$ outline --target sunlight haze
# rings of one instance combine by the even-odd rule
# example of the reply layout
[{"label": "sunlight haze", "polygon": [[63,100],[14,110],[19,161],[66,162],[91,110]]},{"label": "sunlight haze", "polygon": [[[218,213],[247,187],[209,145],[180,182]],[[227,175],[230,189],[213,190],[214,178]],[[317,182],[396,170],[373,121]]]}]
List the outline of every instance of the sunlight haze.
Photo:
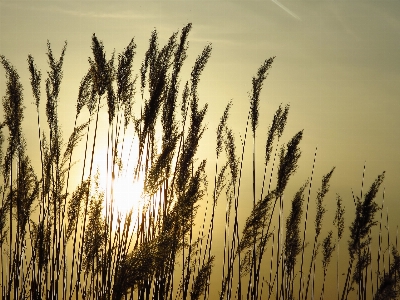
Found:
[{"label": "sunlight haze", "polygon": [[[327,211],[323,223],[323,237],[329,231],[335,213],[336,193],[342,197],[345,208],[345,232],[340,248],[341,253],[347,253],[348,229],[355,211],[353,197],[365,193],[379,174],[386,170],[385,179],[376,199],[380,206],[385,189],[383,219],[389,211],[391,240],[395,241],[400,206],[400,1],[319,1],[297,0],[248,1],[12,1],[0,0],[0,55],[4,55],[18,71],[24,90],[24,119],[22,125],[34,169],[40,167],[36,109],[30,85],[27,58],[31,54],[42,73],[42,95],[41,108],[45,110],[45,96],[44,79],[47,75],[47,39],[51,44],[54,55],[58,58],[65,41],[67,41],[60,95],[59,114],[65,144],[74,127],[75,107],[80,81],[89,68],[88,57],[92,57],[91,40],[93,34],[103,42],[108,60],[114,50],[116,57],[133,38],[137,46],[133,64],[133,75],[138,75],[135,93],[135,117],[140,118],[140,67],[147,49],[152,30],[157,29],[160,46],[164,45],[173,32],[180,31],[187,23],[192,23],[189,40],[188,56],[182,69],[179,87],[182,91],[197,57],[206,45],[212,44],[211,56],[200,78],[198,93],[200,107],[208,103],[208,111],[205,118],[206,130],[200,143],[196,164],[207,158],[208,192],[200,203],[196,225],[195,236],[203,222],[206,200],[212,199],[215,161],[216,132],[220,118],[228,101],[233,100],[228,123],[235,135],[237,155],[241,155],[241,142],[244,138],[250,102],[249,96],[252,86],[252,77],[267,58],[276,56],[264,84],[260,97],[260,116],[256,135],[255,156],[258,161],[256,172],[256,196],[261,193],[261,182],[264,170],[265,140],[275,112],[280,105],[290,104],[287,126],[280,142],[285,143],[300,130],[304,129],[298,170],[289,182],[285,195],[284,217],[289,214],[289,201],[307,178],[314,177],[311,192],[308,239],[312,248],[315,198],[323,176],[335,166],[325,204]],[[133,192],[123,189],[134,180],[133,160],[137,159],[137,137],[132,142],[133,126],[128,131],[122,154],[122,163],[131,173],[120,176],[115,193],[118,209],[127,211],[123,198],[127,196],[140,198],[143,181],[136,185]],[[211,278],[210,299],[216,299],[221,287],[223,243],[225,220],[225,199],[220,199],[217,206],[213,249],[216,259]],[[244,160],[239,222],[243,225],[252,208],[252,138],[249,134]],[[84,153],[84,140],[71,158],[78,166],[82,164]],[[5,70],[0,67],[0,96],[4,97],[6,87]],[[81,180],[80,168],[73,166],[71,185],[76,186]],[[100,116],[100,131],[107,137],[108,121],[105,114]],[[107,162],[100,159],[95,161],[92,177],[98,167],[100,173],[105,172]],[[98,141],[99,156],[104,158],[107,147],[107,138]],[[265,258],[265,276],[269,275],[270,248]],[[326,300],[330,293],[336,293],[336,286],[325,286]],[[86,122],[89,114],[85,108],[77,123]],[[107,179],[100,177],[100,185],[106,189]],[[328,279],[335,280],[335,265]],[[44,113],[40,125],[47,130]],[[320,284],[317,279],[316,289],[319,300]],[[344,274],[347,265],[345,261],[340,267]],[[315,151],[317,151],[313,176],[312,171]],[[127,152],[133,142],[133,155]],[[336,253],[331,262],[336,264]],[[366,177],[363,183],[364,164]]]}]

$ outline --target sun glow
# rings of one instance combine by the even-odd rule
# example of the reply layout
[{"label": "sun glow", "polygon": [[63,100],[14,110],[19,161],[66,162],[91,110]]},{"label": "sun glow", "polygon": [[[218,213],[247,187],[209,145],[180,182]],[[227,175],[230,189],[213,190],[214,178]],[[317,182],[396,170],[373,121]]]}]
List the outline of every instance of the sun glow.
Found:
[{"label": "sun glow", "polygon": [[139,212],[143,209],[144,197],[143,193],[144,181],[144,176],[135,177],[134,172],[138,154],[137,151],[138,145],[136,140],[126,137],[124,147],[119,146],[118,157],[113,163],[106,161],[113,155],[107,155],[107,150],[99,150],[96,154],[94,162],[98,172],[97,178],[100,191],[104,194],[103,211],[103,216],[109,218],[112,211],[113,217],[113,227],[117,224],[118,219],[121,221],[122,227],[126,216],[132,209],[132,217],[136,218]]},{"label": "sun glow", "polygon": [[99,177],[99,186],[106,196],[103,205],[103,217],[110,216],[111,211],[113,214],[113,226],[117,225],[117,220],[119,219],[123,225],[126,216],[132,209],[132,215],[134,219],[142,209],[144,200],[143,190],[144,182],[142,178],[135,179],[133,175],[128,172],[121,171],[122,174],[117,174],[113,180],[112,175],[105,172],[100,172]]},{"label": "sun glow", "polygon": [[143,184],[143,180],[136,180],[131,176],[124,175],[124,176],[116,178],[111,188],[111,192],[115,210],[120,213],[126,213],[132,209],[138,209],[142,201]]}]

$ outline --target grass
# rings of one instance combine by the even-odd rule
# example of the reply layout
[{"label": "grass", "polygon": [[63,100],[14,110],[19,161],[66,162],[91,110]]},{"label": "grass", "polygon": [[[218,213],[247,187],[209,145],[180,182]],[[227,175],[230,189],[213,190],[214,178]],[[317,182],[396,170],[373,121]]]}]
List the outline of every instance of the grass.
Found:
[{"label": "grass", "polygon": [[[6,90],[3,99],[4,120],[1,124],[1,163],[2,177],[0,213],[1,299],[210,299],[212,290],[219,289],[220,299],[324,299],[327,274],[334,271],[331,262],[336,261],[336,283],[337,299],[397,299],[400,286],[400,257],[397,251],[397,235],[395,245],[391,245],[388,232],[386,250],[382,234],[383,206],[379,207],[376,201],[385,173],[380,174],[366,193],[354,198],[355,214],[349,228],[347,255],[339,251],[345,227],[343,199],[337,194],[336,215],[324,237],[326,224],[324,199],[329,193],[329,183],[335,167],[324,176],[316,197],[315,232],[311,247],[307,248],[309,238],[311,189],[314,182],[315,154],[311,177],[302,184],[291,201],[287,199],[287,185],[298,168],[303,130],[298,131],[286,144],[281,141],[289,113],[289,105],[278,107],[268,131],[263,162],[256,161],[256,134],[259,116],[261,91],[275,57],[264,60],[252,81],[247,122],[242,143],[236,143],[234,133],[229,126],[229,114],[232,103],[227,104],[216,131],[215,167],[211,187],[207,179],[206,162],[198,150],[206,127],[203,122],[209,106],[200,106],[198,87],[202,73],[211,55],[212,45],[207,45],[197,58],[188,79],[181,89],[181,70],[187,56],[190,27],[190,23],[179,32],[174,32],[164,46],[159,46],[157,30],[153,31],[138,76],[133,75],[133,62],[136,56],[136,45],[133,39],[120,54],[108,56],[101,41],[93,34],[88,69],[79,86],[73,131],[66,143],[58,119],[59,93],[63,75],[63,63],[67,48],[65,44],[58,59],[47,42],[48,69],[42,97],[42,75],[32,56],[28,56],[31,88],[35,100],[40,157],[40,170],[33,170],[23,132],[23,90],[17,71],[3,55],[0,60],[6,72]],[[142,199],[125,199],[136,206],[123,217],[116,209],[116,182],[129,171],[143,187]],[[252,209],[245,222],[240,224],[245,157],[250,129],[252,136]],[[222,253],[213,250],[217,204],[225,201],[224,247]],[[99,153],[103,154],[107,184],[102,187],[95,160]],[[80,171],[71,158],[80,144],[84,144],[84,154]],[[379,246],[377,259],[372,252],[371,240],[379,226]],[[99,117],[105,110],[108,117],[108,131],[99,130]],[[343,283],[338,261],[349,260]],[[43,113],[40,109],[41,98],[45,98],[46,130],[42,130]],[[261,164],[264,171],[262,182],[258,183],[255,174]],[[81,178],[80,183],[71,192],[71,176]],[[107,147],[102,150],[98,143],[100,135],[105,135]],[[220,282],[211,281],[211,272],[220,273]],[[87,109],[89,118],[82,122],[81,112]],[[200,206],[204,207],[204,216],[197,215]],[[133,137],[137,143],[129,145],[127,141]],[[379,223],[374,217],[380,210],[381,214]],[[137,147],[137,158],[132,153],[132,147]],[[285,216],[285,207],[290,207],[289,214]],[[140,95],[136,96],[137,84],[140,88]],[[257,194],[257,186],[261,186],[261,194]]]}]

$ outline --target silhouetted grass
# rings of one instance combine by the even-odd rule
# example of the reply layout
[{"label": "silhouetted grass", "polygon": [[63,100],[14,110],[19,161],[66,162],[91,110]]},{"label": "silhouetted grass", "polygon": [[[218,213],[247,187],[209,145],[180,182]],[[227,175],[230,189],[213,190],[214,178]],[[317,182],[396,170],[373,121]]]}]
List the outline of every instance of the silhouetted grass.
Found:
[{"label": "silhouetted grass", "polygon": [[[23,88],[17,71],[3,55],[0,60],[6,72],[6,89],[3,98],[3,120],[0,133],[0,153],[2,178],[0,212],[1,299],[211,299],[212,291],[218,289],[220,299],[305,299],[324,298],[330,263],[336,249],[336,286],[338,299],[348,299],[354,295],[361,299],[394,299],[398,297],[400,285],[400,261],[396,246],[390,246],[389,230],[385,249],[382,235],[383,211],[374,200],[384,179],[384,173],[378,176],[366,194],[362,194],[364,179],[363,173],[360,197],[354,197],[356,212],[349,229],[348,255],[338,252],[345,227],[342,196],[336,195],[336,212],[332,227],[325,232],[325,198],[329,196],[329,184],[334,168],[325,175],[316,196],[315,231],[313,238],[307,238],[307,224],[312,215],[309,208],[316,158],[316,152],[310,176],[287,204],[289,182],[298,168],[303,130],[298,131],[287,143],[281,143],[289,112],[289,105],[277,107],[265,141],[265,154],[261,162],[257,160],[256,147],[262,88],[275,57],[265,59],[252,80],[247,122],[242,142],[236,143],[235,134],[229,124],[229,113],[233,103],[229,102],[224,110],[216,131],[215,165],[212,184],[209,190],[206,169],[207,161],[198,150],[206,128],[204,123],[209,106],[201,104],[198,89],[201,76],[211,55],[212,45],[207,45],[197,58],[188,79],[181,89],[181,70],[187,56],[190,23],[179,32],[173,33],[164,46],[160,46],[157,31],[153,31],[140,70],[140,83],[133,74],[136,45],[133,38],[121,53],[108,55],[102,42],[93,34],[88,69],[78,88],[73,132],[66,143],[58,119],[66,42],[58,59],[47,41],[48,70],[45,87],[47,129],[42,129],[41,93],[42,73],[35,64],[33,56],[28,55],[28,71],[36,110],[40,159],[40,170],[34,170],[24,137],[22,123],[24,115]],[[140,185],[123,187],[128,191],[125,201],[132,203],[132,210],[120,213],[116,207],[117,181],[129,172]],[[252,153],[251,202],[243,192],[246,140],[250,129],[253,141]],[[215,222],[218,204],[225,209],[225,223],[222,254],[215,250]],[[374,215],[381,209],[377,263],[372,263],[371,242],[374,228],[378,225]],[[83,140],[84,153],[80,158],[81,169],[74,167],[73,155]],[[339,260],[349,260],[344,283],[340,281]],[[102,114],[108,115],[108,131],[99,131],[99,119]],[[251,211],[242,225],[241,207],[252,203]],[[96,172],[95,158],[101,154],[104,168]],[[130,190],[143,189],[142,199],[134,199]],[[257,183],[256,168],[264,169],[262,181]],[[107,139],[107,148],[101,149],[98,142],[101,136]],[[212,271],[220,273],[220,282],[211,281]],[[70,178],[81,178],[77,187],[71,187]],[[88,109],[88,120],[80,121],[81,112]],[[132,147],[137,147],[138,157],[131,157]],[[100,181],[103,174],[108,179],[105,187]],[[200,206],[204,207],[204,215],[197,216]],[[136,85],[140,85],[140,96],[136,97]],[[125,142],[133,138],[135,142],[128,147]],[[285,217],[285,206],[291,207]],[[313,247],[307,248],[310,239]]]}]

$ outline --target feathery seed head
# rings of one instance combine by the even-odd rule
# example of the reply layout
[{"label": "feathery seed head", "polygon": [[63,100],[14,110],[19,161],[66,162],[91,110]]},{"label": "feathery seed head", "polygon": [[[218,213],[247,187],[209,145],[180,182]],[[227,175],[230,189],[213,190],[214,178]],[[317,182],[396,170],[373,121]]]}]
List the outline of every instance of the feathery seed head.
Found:
[{"label": "feathery seed head", "polygon": [[190,94],[189,88],[189,84],[190,83],[186,82],[182,95],[181,111],[181,115],[183,120],[186,118],[187,109],[187,105],[189,97],[189,92]]},{"label": "feathery seed head", "polygon": [[232,180],[232,182],[235,187],[237,177],[238,175],[238,163],[239,165],[238,159],[236,156],[236,146],[234,137],[233,132],[231,129],[226,128],[225,150],[227,154],[230,171]]},{"label": "feathery seed head", "polygon": [[149,47],[145,55],[145,59],[142,63],[140,73],[141,71],[141,88],[142,100],[143,98],[144,90],[146,83],[146,75],[148,67],[153,65],[156,59],[156,58],[158,51],[158,38],[157,31],[153,29],[150,40]]},{"label": "feathery seed head", "polygon": [[341,197],[337,194],[336,201],[336,211],[333,223],[337,228],[338,233],[338,240],[340,240],[342,236],[344,229],[344,213],[345,211],[344,206],[343,206]]},{"label": "feathery seed head", "polygon": [[31,85],[33,93],[35,99],[35,103],[38,110],[39,109],[40,97],[41,92],[40,91],[41,76],[41,72],[39,71],[34,63],[34,59],[30,54],[28,57],[28,65],[31,76],[30,77]]},{"label": "feathery seed head", "polygon": [[265,220],[270,216],[271,201],[276,195],[275,191],[272,191],[261,200],[257,202],[246,221],[238,248],[238,252],[241,252],[252,247],[255,240],[259,242],[262,237],[265,224]]},{"label": "feathery seed head", "polygon": [[315,224],[316,236],[318,237],[322,228],[322,223],[323,217],[326,211],[325,207],[323,205],[323,200],[325,196],[329,190],[329,181],[332,175],[335,168],[336,167],[333,167],[330,172],[329,172],[323,177],[322,181],[322,185],[320,189],[318,190],[316,203],[317,205],[317,211],[316,215]]},{"label": "feathery seed head", "polygon": [[178,75],[185,59],[187,58],[186,52],[188,48],[188,43],[187,39],[190,31],[192,27],[192,23],[188,23],[182,30],[181,32],[180,41],[178,48],[176,49],[174,63],[174,69],[173,82],[175,82]]},{"label": "feathery seed head", "polygon": [[335,249],[335,244],[332,243],[332,235],[334,234],[330,230],[327,236],[323,241],[322,245],[323,253],[323,268],[326,269],[327,269],[328,265],[329,265],[332,254]]},{"label": "feathery seed head", "polygon": [[286,147],[282,146],[280,153],[280,162],[278,170],[277,195],[282,195],[285,188],[291,175],[297,170],[297,162],[301,155],[301,152],[299,148],[299,144],[302,138],[303,130],[297,133],[288,143]]},{"label": "feathery seed head", "polygon": [[226,127],[226,123],[229,115],[229,111],[232,106],[232,101],[230,101],[227,105],[221,118],[217,130],[217,139],[216,154],[217,158],[218,158],[222,150],[223,140],[223,135]]},{"label": "feathery seed head", "polygon": [[296,256],[300,253],[301,249],[301,244],[300,229],[299,227],[303,210],[302,206],[304,201],[304,189],[308,184],[308,180],[298,191],[295,195],[292,201],[290,213],[286,221],[286,233],[285,244],[284,248],[286,260],[286,265],[288,269],[288,273],[291,273],[296,263]]},{"label": "feathery seed head", "polygon": [[92,40],[92,45],[91,47],[94,59],[89,58],[89,63],[91,67],[92,76],[95,90],[98,95],[101,96],[106,92],[109,87],[111,79],[112,70],[109,69],[112,61],[107,62],[103,44],[93,33]]},{"label": "feathery seed head", "polygon": [[5,57],[1,55],[0,60],[6,72],[7,83],[6,86],[6,94],[3,98],[3,106],[5,123],[8,127],[10,136],[9,139],[9,144],[7,152],[10,159],[14,156],[15,152],[22,147],[22,130],[21,126],[23,118],[24,118],[23,113],[23,93],[22,95],[23,88],[20,82],[20,78],[16,70],[11,64]]},{"label": "feathery seed head", "polygon": [[92,86],[93,82],[92,79],[92,74],[89,69],[89,72],[85,75],[81,81],[79,89],[77,102],[76,107],[76,113],[77,117],[79,115],[82,108],[86,105],[88,106],[89,112],[91,112],[91,111],[89,103],[92,97]]},{"label": "feathery seed head", "polygon": [[9,207],[10,206],[4,203],[3,202],[3,206],[0,207],[0,246],[1,246],[6,238],[7,234],[6,226],[7,216],[7,212]]},{"label": "feathery seed head", "polygon": [[273,142],[276,136],[280,138],[283,132],[285,125],[286,125],[287,117],[289,109],[289,105],[285,105],[285,109],[286,110],[282,111],[282,110],[281,104],[276,112],[275,112],[272,124],[269,129],[268,134],[265,150],[265,164],[267,165],[270,159],[272,151],[273,146]]},{"label": "feathery seed head", "polygon": [[47,54],[48,58],[48,62],[50,69],[48,73],[48,78],[45,83],[49,82],[49,86],[50,90],[49,90],[51,97],[51,101],[56,102],[57,100],[60,89],[61,81],[63,76],[62,67],[65,53],[67,45],[67,42],[65,41],[60,57],[58,60],[54,58],[52,51],[50,42],[48,40],[47,43],[47,47],[48,51]]},{"label": "feathery seed head", "polygon": [[212,48],[212,44],[208,44],[203,50],[201,54],[197,57],[196,61],[191,73],[191,92],[193,96],[195,94],[197,90],[197,86],[200,79],[200,76],[205,67],[206,64],[211,55]]},{"label": "feathery seed head", "polygon": [[197,300],[201,297],[200,296],[204,294],[209,284],[209,280],[212,270],[214,260],[214,256],[211,256],[202,266],[198,272],[193,284],[193,288],[191,292],[191,300]]},{"label": "feathery seed head", "polygon": [[368,237],[371,228],[376,225],[376,221],[374,219],[375,214],[379,209],[378,205],[374,200],[381,184],[383,183],[385,172],[378,176],[371,186],[369,190],[364,197],[364,202],[359,199],[356,203],[356,214],[355,219],[352,223],[350,227],[350,239],[348,243],[348,247],[350,256],[352,259],[359,249],[362,249],[368,245],[370,241]]},{"label": "feathery seed head", "polygon": [[47,54],[48,60],[48,64],[50,68],[50,71],[48,71],[48,77],[45,82],[47,99],[46,106],[46,114],[48,123],[51,130],[57,135],[58,127],[58,116],[57,112],[58,102],[58,97],[60,89],[61,81],[63,77],[62,67],[67,44],[67,41],[65,43],[60,56],[58,60],[54,58],[52,51],[51,46],[49,41],[47,41],[47,46],[48,50]]},{"label": "feathery seed head", "polygon": [[259,103],[260,99],[259,98],[263,83],[266,78],[268,74],[267,72],[270,68],[272,64],[275,56],[264,61],[258,70],[256,77],[252,77],[252,91],[250,97],[250,111],[251,111],[250,115],[252,123],[252,130],[254,134],[258,124],[259,110]]},{"label": "feathery seed head", "polygon": [[125,122],[124,126],[126,127],[130,120],[131,114],[131,110],[133,103],[134,85],[136,78],[133,81],[131,77],[133,59],[135,52],[136,45],[132,39],[131,41],[123,53],[118,55],[118,67],[116,76],[117,78],[117,96],[119,100],[123,106],[124,112]]}]

